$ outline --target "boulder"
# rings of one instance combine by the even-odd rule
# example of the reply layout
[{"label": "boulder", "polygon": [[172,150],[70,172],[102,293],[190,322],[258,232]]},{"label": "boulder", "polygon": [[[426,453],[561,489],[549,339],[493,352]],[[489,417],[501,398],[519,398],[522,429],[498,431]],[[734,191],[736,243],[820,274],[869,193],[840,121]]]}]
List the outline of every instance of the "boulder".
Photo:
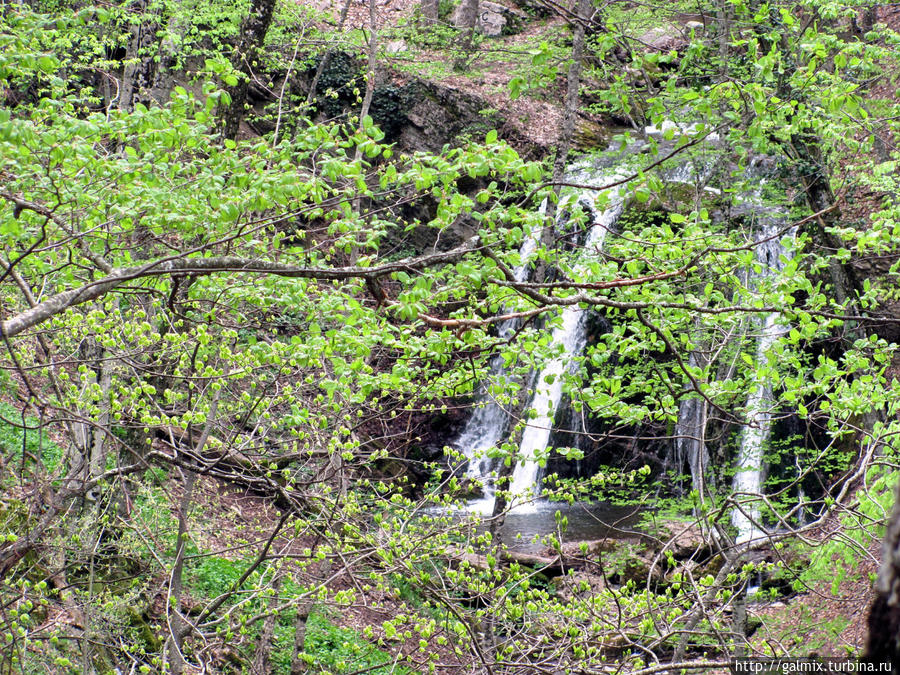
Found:
[{"label": "boulder", "polygon": [[603,577],[597,575],[580,572],[570,571],[567,575],[556,577],[551,580],[551,585],[560,599],[567,602],[592,596],[606,589],[606,583]]},{"label": "boulder", "polygon": [[573,138],[573,142],[576,148],[584,150],[589,150],[597,148],[604,148],[608,146],[612,136],[611,128],[598,122],[579,116],[576,121]]},{"label": "boulder", "polygon": [[692,523],[673,523],[666,526],[659,539],[663,541],[667,550],[671,550],[676,559],[706,559],[712,552],[712,541],[699,525]]},{"label": "boulder", "polygon": [[[415,78],[411,80],[402,88],[407,106],[398,140],[400,149],[407,152],[426,151],[439,153],[444,144],[456,145],[464,138],[483,138],[488,131],[494,129],[524,157],[543,157],[552,148],[541,144],[512,123],[510,118],[493,109],[490,100],[479,93],[468,91],[451,84]],[[472,222],[476,230],[480,225]]]},{"label": "boulder", "polygon": [[689,21],[684,24],[684,33],[685,37],[689,37],[692,33],[697,34],[704,32],[705,26],[702,22],[698,21]]},{"label": "boulder", "polygon": [[583,560],[594,562],[602,560],[605,554],[610,554],[624,547],[632,547],[641,543],[638,538],[623,539],[605,538],[605,539],[563,543],[561,549],[563,560],[571,564],[576,561]]},{"label": "boulder", "polygon": [[[508,8],[498,3],[487,0],[479,1],[476,27],[484,36],[494,37],[517,32],[526,18],[522,12]],[[451,18],[452,24],[458,28],[464,27],[463,2],[456,7]]]},{"label": "boulder", "polygon": [[695,583],[700,579],[706,576],[710,576],[715,577],[725,564],[725,558],[721,555],[716,555],[704,563],[697,562],[696,560],[686,559],[678,563],[675,568],[666,571],[665,576],[665,582],[671,583],[680,578],[686,584],[689,579],[693,579]]},{"label": "boulder", "polygon": [[674,49],[678,50],[686,45],[685,39],[681,27],[677,26],[669,26],[667,27],[657,27],[650,30],[638,37],[638,42],[651,51],[666,52]]},{"label": "boulder", "polygon": [[388,42],[385,46],[385,52],[388,54],[398,54],[407,51],[408,47],[405,41],[400,39]]},{"label": "boulder", "polygon": [[631,581],[638,587],[645,586],[648,582],[652,585],[656,585],[664,581],[664,573],[661,566],[662,560],[654,564],[654,556],[650,554],[642,554],[634,552],[619,563],[618,575],[621,584]]},{"label": "boulder", "polygon": [[512,0],[516,7],[534,17],[541,18],[546,18],[554,15],[553,9],[547,4],[538,0]]}]

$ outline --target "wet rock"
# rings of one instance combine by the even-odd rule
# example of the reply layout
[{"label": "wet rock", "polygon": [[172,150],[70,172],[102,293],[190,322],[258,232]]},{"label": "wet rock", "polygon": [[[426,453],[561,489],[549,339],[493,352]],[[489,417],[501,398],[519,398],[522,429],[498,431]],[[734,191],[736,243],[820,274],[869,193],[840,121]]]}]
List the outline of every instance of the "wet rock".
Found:
[{"label": "wet rock", "polygon": [[576,148],[586,150],[601,148],[605,148],[609,143],[612,135],[610,127],[589,119],[577,117],[573,138],[573,142]]},{"label": "wet rock", "polygon": [[708,532],[695,523],[671,521],[667,521],[660,524],[652,537],[650,547],[659,552],[671,552],[675,559],[680,560],[691,559],[698,562],[707,561],[716,552],[715,542]]},{"label": "wet rock", "polygon": [[574,562],[580,560],[595,562],[603,559],[604,555],[613,553],[618,549],[636,546],[639,542],[638,538],[628,539],[620,539],[606,538],[599,540],[590,540],[578,542],[567,542],[562,545],[561,552],[564,560]]},{"label": "wet rock", "polygon": [[651,554],[641,554],[633,552],[622,561],[620,570],[618,575],[620,583],[632,582],[639,587],[644,586],[649,583],[654,586],[664,581],[664,574],[659,561],[655,561],[655,557]]},{"label": "wet rock", "polygon": [[672,212],[689,212],[697,207],[698,191],[694,183],[686,182],[671,181],[666,183],[661,191],[648,192],[644,201],[636,200],[629,206],[636,211],[645,212],[665,211]]}]

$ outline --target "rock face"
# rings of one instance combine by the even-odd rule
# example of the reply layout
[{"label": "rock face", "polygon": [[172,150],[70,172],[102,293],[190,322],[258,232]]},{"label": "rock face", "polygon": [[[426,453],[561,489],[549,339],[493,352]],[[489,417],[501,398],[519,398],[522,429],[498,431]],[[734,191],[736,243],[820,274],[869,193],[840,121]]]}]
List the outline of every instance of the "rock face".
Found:
[{"label": "rock face", "polygon": [[[487,0],[480,0],[478,10],[476,27],[484,36],[495,37],[504,34],[511,34],[517,32],[526,17],[523,13],[506,7],[498,3]],[[451,20],[454,26],[458,28],[464,27],[464,21],[461,2],[454,11]]]},{"label": "rock face", "polygon": [[500,136],[516,148],[522,156],[544,156],[549,148],[537,146],[534,142],[506,124],[506,120],[496,111],[491,111],[490,102],[479,96],[461,90],[451,85],[419,79],[410,81],[403,87],[405,99],[408,103],[397,142],[401,149],[407,151],[424,151],[437,152],[447,143],[453,144],[462,141],[466,137],[482,140],[487,132],[493,129],[501,130]]},{"label": "rock face", "polygon": [[386,53],[391,54],[397,54],[408,51],[408,45],[403,39],[399,39],[388,42],[385,46]]}]

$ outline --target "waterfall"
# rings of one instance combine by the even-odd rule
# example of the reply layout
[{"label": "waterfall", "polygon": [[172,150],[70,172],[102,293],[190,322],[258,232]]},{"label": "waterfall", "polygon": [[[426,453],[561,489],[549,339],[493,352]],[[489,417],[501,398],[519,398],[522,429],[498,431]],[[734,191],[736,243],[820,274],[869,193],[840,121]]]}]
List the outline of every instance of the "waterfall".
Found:
[{"label": "waterfall", "polygon": [[[682,399],[679,405],[678,417],[675,428],[674,452],[674,465],[679,475],[686,462],[691,476],[691,489],[696,492],[701,503],[709,491],[708,486],[711,479],[708,472],[709,456],[705,441],[705,430],[708,412],[706,399],[692,397]],[[688,367],[695,368],[699,365],[696,353],[690,353]]]},{"label": "waterfall", "polygon": [[[535,382],[535,390],[529,408],[535,411],[536,417],[528,421],[522,435],[519,452],[520,460],[514,468],[510,486],[515,510],[520,512],[534,506],[530,498],[537,496],[541,461],[546,450],[553,423],[562,395],[564,377],[572,362],[583,350],[586,342],[584,321],[585,311],[575,305],[568,305],[562,312],[561,324],[554,329],[551,338],[551,352],[557,353],[542,369]],[[601,248],[608,231],[618,219],[624,208],[622,200],[616,195],[611,195],[607,208],[595,218],[584,243],[585,256],[591,256],[592,252]],[[614,180],[619,176],[607,177],[607,182]]]},{"label": "waterfall", "polygon": [[[451,445],[463,453],[467,461],[466,477],[482,482],[482,498],[469,504],[469,510],[490,514],[494,500],[494,484],[489,478],[493,461],[487,452],[496,446],[507,435],[509,427],[509,413],[494,397],[489,387],[485,387],[472,415],[468,419],[460,435]],[[528,279],[530,273],[529,262],[539,243],[540,231],[536,230],[526,237],[521,247],[519,256],[520,264],[514,270],[514,278],[520,282]],[[497,382],[501,389],[509,381],[501,355],[495,355],[490,363],[490,381]],[[514,318],[498,323],[498,338],[508,339],[520,325],[520,320]],[[546,199],[539,209],[542,214],[546,211]]]},{"label": "waterfall", "polygon": [[[553,423],[562,395],[563,378],[574,358],[580,354],[586,343],[584,320],[585,312],[576,306],[568,306],[562,311],[561,324],[552,331],[550,350],[558,355],[548,361],[535,379],[534,391],[529,407],[536,411],[537,417],[526,424],[518,456],[522,459],[514,468],[510,487],[515,502],[519,502],[517,509],[527,508],[527,502],[536,490],[539,478],[539,460],[546,450]],[[488,454],[509,434],[509,413],[494,398],[489,387],[485,387],[484,392],[458,438],[450,444],[463,453],[468,461],[466,477],[482,481],[483,498],[468,503],[467,510],[483,513],[492,513],[495,491],[491,475],[493,460]],[[601,248],[607,232],[615,223],[623,209],[623,200],[616,193],[609,194],[605,210],[595,216],[584,242],[582,260]],[[624,178],[623,172],[598,171],[595,167],[585,164],[568,173],[569,181],[599,187]],[[595,189],[566,191],[556,213],[563,214],[568,206],[582,204],[590,213],[595,213]],[[529,260],[539,244],[540,232],[533,232],[525,241],[520,252],[521,265],[513,271],[517,281],[526,281],[529,273]],[[491,380],[502,386],[509,381],[502,358],[498,356],[491,361]],[[500,323],[498,333],[501,338],[508,337],[520,326],[515,319]],[[547,202],[540,207],[543,214]]]},{"label": "waterfall", "polygon": [[[761,514],[759,496],[763,492],[764,469],[764,453],[771,429],[772,418],[770,412],[773,401],[772,389],[766,380],[758,382],[748,397],[747,406],[749,424],[743,432],[738,453],[737,468],[733,483],[733,491],[741,508],[736,507],[732,515],[732,523],[738,531],[736,542],[740,544],[749,543],[765,534],[758,526]],[[771,277],[783,268],[781,257],[787,253],[778,234],[784,227],[784,218],[764,218],[759,237],[760,241],[756,250],[756,257],[763,267],[758,277]],[[778,324],[778,313],[771,313],[765,317],[757,345],[756,363],[766,363],[770,351],[778,338],[786,332],[785,327]]]}]

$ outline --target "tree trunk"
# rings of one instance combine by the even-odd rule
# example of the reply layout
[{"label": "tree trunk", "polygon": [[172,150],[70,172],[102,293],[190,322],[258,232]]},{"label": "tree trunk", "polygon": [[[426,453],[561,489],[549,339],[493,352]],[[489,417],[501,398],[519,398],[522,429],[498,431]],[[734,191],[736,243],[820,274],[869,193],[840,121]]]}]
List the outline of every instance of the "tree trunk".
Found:
[{"label": "tree trunk", "polygon": [[274,634],[276,622],[278,617],[276,609],[279,603],[281,590],[284,578],[283,574],[279,572],[273,582],[274,593],[269,599],[268,608],[269,612],[264,621],[259,640],[250,668],[251,675],[268,675],[272,672],[270,660],[274,641]]},{"label": "tree trunk", "polygon": [[[369,113],[374,94],[377,64],[377,51],[378,39],[375,8],[375,0],[369,0],[369,30],[370,36],[368,48],[368,61],[366,78],[366,87],[364,96],[361,107],[359,128],[362,133],[364,127],[364,119]],[[361,151],[358,146],[354,155],[357,160],[361,157]]]},{"label": "tree trunk", "polygon": [[160,43],[158,51],[158,63],[155,68],[154,76],[150,85],[149,96],[160,105],[168,101],[175,83],[175,66],[177,58],[177,43],[168,37],[176,34],[183,39],[188,26],[186,22],[181,19],[179,13],[173,13],[168,21],[167,34]]},{"label": "tree trunk", "polygon": [[[365,119],[369,114],[373,98],[376,78],[378,37],[377,30],[375,7],[375,0],[369,0],[369,30],[370,36],[368,48],[368,61],[366,77],[366,87],[360,112],[358,132],[361,136],[365,136]],[[356,265],[359,255],[359,245],[354,241],[349,259],[352,265]],[[358,194],[353,201],[353,209],[360,217],[362,213],[362,195]],[[346,494],[346,478],[342,460],[340,477],[341,475],[342,494]],[[354,152],[354,162],[360,162],[362,158],[362,145],[358,144]],[[364,233],[360,232],[354,239],[364,238]]]},{"label": "tree trunk", "polygon": [[[557,203],[561,188],[559,184],[564,179],[578,112],[581,78],[585,41],[584,21],[590,14],[590,0],[578,0],[575,8],[576,18],[573,27],[572,61],[569,67],[567,79],[567,90],[563,116],[560,124],[557,150],[554,160],[552,178],[556,200],[550,200],[545,214],[548,225],[542,231],[541,244],[545,250],[551,250],[554,244]],[[547,274],[546,263],[541,263],[535,271],[535,281],[540,282],[545,281]]]},{"label": "tree trunk", "polygon": [[[176,544],[176,553],[170,580],[170,596],[174,603],[174,613],[171,604],[167,604],[167,616],[171,616],[169,624],[170,632],[168,643],[168,655],[172,675],[181,675],[186,664],[182,650],[184,638],[189,631],[189,625],[181,613],[181,597],[183,586],[183,571],[190,513],[197,476],[193,471],[184,470],[184,490],[179,510],[178,536]],[[196,445],[195,453],[200,456],[210,434],[216,416],[221,389],[217,389],[212,399],[203,431]],[[188,426],[188,439],[192,440],[191,428]]]},{"label": "tree trunk", "polygon": [[[321,59],[318,65],[309,89],[307,97],[307,105],[310,106],[314,100],[319,80],[329,63],[334,51],[334,47],[330,47]],[[338,24],[335,30],[335,35],[339,37],[345,24],[351,0],[345,0],[340,13]]]},{"label": "tree trunk", "polygon": [[244,107],[248,96],[249,86],[255,68],[258,68],[264,42],[273,17],[275,0],[252,0],[250,13],[243,24],[237,52],[233,61],[233,67],[243,75],[237,84],[228,91],[231,99],[223,114],[222,127],[222,138],[235,140],[244,114]]},{"label": "tree trunk", "polygon": [[479,0],[463,0],[459,15],[460,19],[459,23],[460,33],[458,40],[458,54],[454,61],[453,68],[458,71],[462,71],[466,70],[468,64],[468,60],[473,48],[475,27],[477,23]]},{"label": "tree trunk", "polygon": [[[567,83],[567,89],[564,112],[560,127],[560,136],[554,161],[553,176],[553,181],[558,183],[563,179],[566,168],[568,155],[574,133],[578,110],[581,79],[585,42],[585,32],[584,23],[590,11],[590,0],[577,0],[576,10],[577,16],[573,26],[573,37],[572,60],[568,70]],[[560,189],[558,185],[554,187],[558,195]]]},{"label": "tree trunk", "polygon": [[95,370],[102,398],[98,403],[99,415],[96,420],[97,428],[94,429],[89,464],[90,479],[92,480],[100,476],[106,469],[108,447],[107,443],[106,432],[110,427],[110,389],[112,382],[112,362],[102,357],[106,353],[100,348],[98,361],[95,366]]},{"label": "tree trunk", "polygon": [[[90,385],[99,386],[102,398],[97,403],[100,413],[96,424],[81,423],[75,442],[77,456],[73,458],[73,466],[79,467],[85,483],[90,482],[104,472],[106,463],[106,454],[107,446],[105,434],[109,427],[109,391],[111,384],[111,367],[104,357],[104,350],[95,337],[91,336],[81,342],[79,346],[80,357],[87,365],[91,374]],[[84,495],[93,500],[94,495]],[[90,401],[84,403],[89,406]]]},{"label": "tree trunk", "polygon": [[869,632],[864,661],[875,663],[891,663],[894,675],[900,673],[900,483],[898,483],[895,494],[895,501],[888,524],[883,545],[882,561],[875,587],[875,598],[870,608],[868,623]]},{"label": "tree trunk", "polygon": [[718,47],[720,63],[719,66],[719,81],[725,82],[728,78],[729,68],[730,44],[731,20],[732,4],[724,0],[720,0],[716,8],[716,20],[718,35]]},{"label": "tree trunk", "polygon": [[[840,219],[840,211],[835,205],[836,201],[831,189],[824,159],[817,141],[797,134],[792,140],[792,148],[796,154],[804,173],[801,177],[805,191],[805,199],[813,213],[822,213],[813,220],[818,227],[816,235],[819,244],[836,251],[844,247],[844,243],[835,235],[827,231]],[[861,285],[852,268],[844,264],[830,255],[828,268],[837,302],[841,304],[853,303],[856,295],[861,289]]]},{"label": "tree trunk", "polygon": [[157,11],[148,11],[149,0],[138,0],[132,7],[132,11],[142,17],[140,21],[134,24],[131,29],[131,34],[126,51],[126,65],[119,94],[119,107],[125,112],[131,111],[136,103],[150,105],[153,101],[153,90],[158,78],[161,65],[167,66],[171,64],[160,64],[158,57],[159,45],[158,32],[166,17]]},{"label": "tree trunk", "polygon": [[307,626],[307,622],[312,606],[312,601],[307,600],[300,603],[297,608],[297,614],[295,622],[295,634],[290,675],[302,675],[307,672],[307,665],[305,660],[301,656],[305,649],[305,641]]},{"label": "tree trunk", "polygon": [[421,0],[420,7],[421,23],[423,27],[429,27],[439,22],[439,0]]},{"label": "tree trunk", "polygon": [[174,608],[167,606],[167,613],[170,613],[170,634],[168,642],[168,658],[172,675],[181,675],[186,664],[183,654],[183,636],[186,632],[186,623],[181,614],[181,597],[183,585],[183,570],[188,528],[188,522],[197,475],[191,471],[186,471],[184,478],[184,491],[179,510],[178,538],[177,539],[175,561],[171,575],[170,590],[171,597],[174,601]]}]

